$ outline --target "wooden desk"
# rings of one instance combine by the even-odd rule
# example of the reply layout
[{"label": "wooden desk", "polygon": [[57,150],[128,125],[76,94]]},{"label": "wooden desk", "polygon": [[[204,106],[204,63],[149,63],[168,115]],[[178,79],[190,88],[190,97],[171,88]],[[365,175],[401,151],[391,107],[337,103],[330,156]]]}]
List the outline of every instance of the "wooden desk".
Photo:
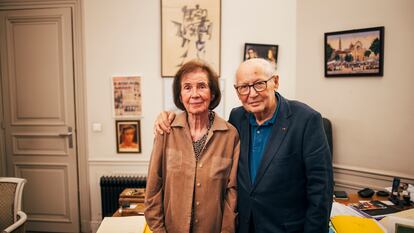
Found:
[{"label": "wooden desk", "polygon": [[136,205],[135,208],[120,208],[114,213],[112,217],[118,217],[129,216],[133,216],[144,215],[144,213],[145,205],[142,203],[131,203],[131,205]]},{"label": "wooden desk", "polygon": [[[348,200],[334,198],[335,201],[342,204],[347,205],[351,203],[357,203],[360,201],[369,201],[373,200],[384,201],[388,201],[388,197],[384,197],[378,196],[375,194],[370,198],[364,198],[360,197],[357,193],[350,193],[352,194],[348,194],[349,198]],[[411,205],[393,205],[392,208],[399,210],[397,211],[407,210],[413,208],[414,208],[414,204],[412,202]]]},{"label": "wooden desk", "polygon": [[348,200],[334,198],[334,199],[336,202],[341,203],[347,205],[351,203],[356,203],[360,201],[368,201],[375,200],[384,201],[388,201],[388,197],[382,197],[378,196],[375,194],[370,198],[364,198],[360,197],[357,193],[350,193],[352,194],[348,194],[349,198]]}]

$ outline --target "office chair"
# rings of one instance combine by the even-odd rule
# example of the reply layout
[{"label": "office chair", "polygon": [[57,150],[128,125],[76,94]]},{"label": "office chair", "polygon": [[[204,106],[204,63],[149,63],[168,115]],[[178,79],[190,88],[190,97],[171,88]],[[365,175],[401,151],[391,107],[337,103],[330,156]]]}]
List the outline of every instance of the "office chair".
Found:
[{"label": "office chair", "polygon": [[26,182],[26,179],[10,177],[0,177],[0,229],[2,233],[20,233],[25,232],[25,223],[27,219],[27,215],[21,210],[23,188]]},{"label": "office chair", "polygon": [[322,118],[323,120],[323,125],[324,129],[327,139],[331,153],[332,158],[333,156],[333,150],[332,133],[332,125],[330,120],[326,118]]}]

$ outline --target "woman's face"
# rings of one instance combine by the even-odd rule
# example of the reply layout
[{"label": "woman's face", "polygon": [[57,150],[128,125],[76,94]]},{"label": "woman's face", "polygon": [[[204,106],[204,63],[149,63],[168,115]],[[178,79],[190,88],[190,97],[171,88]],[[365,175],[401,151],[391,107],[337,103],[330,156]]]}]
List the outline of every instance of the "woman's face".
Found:
[{"label": "woman's face", "polygon": [[270,48],[268,51],[268,57],[269,59],[274,58],[273,53],[273,52]]},{"label": "woman's face", "polygon": [[208,76],[206,72],[201,70],[198,70],[193,72],[185,74],[181,80],[181,100],[187,112],[191,114],[199,114],[203,113],[207,111],[211,101],[211,91],[208,84],[209,83]]}]

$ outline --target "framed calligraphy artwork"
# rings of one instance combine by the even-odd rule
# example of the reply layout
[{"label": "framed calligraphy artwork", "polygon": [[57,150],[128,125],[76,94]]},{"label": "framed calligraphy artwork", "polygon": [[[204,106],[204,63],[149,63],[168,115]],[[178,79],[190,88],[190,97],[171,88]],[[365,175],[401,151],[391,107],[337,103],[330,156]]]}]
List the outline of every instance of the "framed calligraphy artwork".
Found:
[{"label": "framed calligraphy artwork", "polygon": [[161,47],[161,65],[162,63],[161,74],[164,77],[173,77],[180,67],[186,62],[193,59],[201,59],[205,61],[220,75],[220,49],[221,27],[221,0],[161,0],[161,26],[162,30]]}]

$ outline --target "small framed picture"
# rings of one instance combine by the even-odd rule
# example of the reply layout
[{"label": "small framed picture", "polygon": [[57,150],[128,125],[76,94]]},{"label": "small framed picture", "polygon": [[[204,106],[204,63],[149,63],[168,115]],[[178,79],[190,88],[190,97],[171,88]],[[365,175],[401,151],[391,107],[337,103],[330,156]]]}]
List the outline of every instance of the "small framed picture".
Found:
[{"label": "small framed picture", "polygon": [[342,31],[325,33],[325,70],[325,77],[336,77],[367,76],[383,76],[384,43],[384,27],[375,27],[373,28],[368,28]]},{"label": "small framed picture", "polygon": [[247,60],[253,58],[263,58],[267,60],[273,65],[276,70],[277,66],[278,48],[278,45],[264,44],[245,43],[244,54],[244,59],[242,60]]},{"label": "small framed picture", "polygon": [[138,120],[116,120],[116,138],[117,152],[120,153],[141,153],[141,136],[140,121]]}]

